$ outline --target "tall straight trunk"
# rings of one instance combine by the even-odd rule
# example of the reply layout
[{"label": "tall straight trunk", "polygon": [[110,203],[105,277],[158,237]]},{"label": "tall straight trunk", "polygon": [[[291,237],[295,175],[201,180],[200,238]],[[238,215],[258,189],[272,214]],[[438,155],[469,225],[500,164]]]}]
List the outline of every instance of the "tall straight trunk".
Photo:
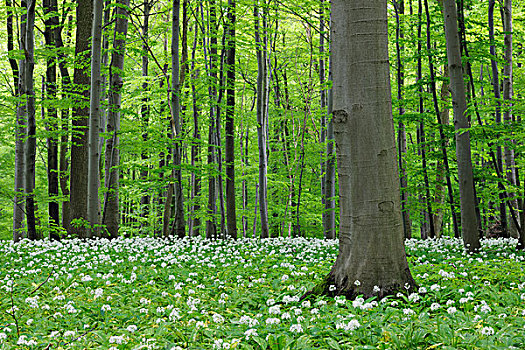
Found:
[{"label": "tall straight trunk", "polygon": [[[47,158],[48,193],[49,199],[48,209],[49,215],[50,239],[59,239],[58,230],[58,226],[60,225],[59,206],[57,199],[59,190],[58,167],[58,116],[57,111],[54,105],[57,98],[56,70],[57,62],[56,56],[54,54],[46,59],[46,97],[52,104],[47,109],[47,117],[48,119],[47,126],[49,133],[47,144],[48,151]],[[44,22],[45,26],[44,36],[46,45],[50,50],[56,49],[56,29],[59,25],[58,12],[56,0],[44,0],[43,4],[44,8],[44,12],[47,16]]]},{"label": "tall straight trunk", "polygon": [[[99,151],[99,173],[103,173],[105,165],[101,156],[104,151],[105,153],[104,147],[106,143],[106,139],[101,135],[105,135],[107,126],[107,118],[108,114],[107,108],[108,82],[108,74],[101,74],[101,107],[99,127]],[[101,67],[105,68],[109,66],[109,34],[108,27],[110,23],[111,12],[113,8],[111,5],[111,0],[104,0],[102,43]]]},{"label": "tall straight trunk", "polygon": [[[422,238],[427,238],[427,226],[430,231],[430,237],[434,238],[435,236],[432,211],[431,206],[429,183],[427,167],[426,150],[427,152],[426,137],[424,127],[424,121],[422,120],[419,126],[419,138],[418,138],[422,161],[422,166],[425,189],[425,196],[424,201],[426,205],[426,212],[422,209],[422,215],[421,234]],[[422,44],[421,46],[422,37],[421,33],[422,29],[422,23],[421,19],[422,13],[422,4],[421,0],[418,0],[418,51],[419,53],[417,61],[417,78],[419,85],[419,112],[421,117],[422,117],[424,113],[423,83],[422,78]],[[428,20],[427,21],[427,35],[429,31]],[[426,222],[428,217],[429,222],[428,227]]]},{"label": "tall straight trunk", "polygon": [[[496,54],[494,34],[494,12],[495,0],[489,0],[488,19],[488,25],[490,45],[490,49],[492,76],[492,81],[495,103],[495,109],[494,113],[495,117],[495,124],[502,124],[501,111],[501,95],[499,74],[498,65],[496,59]],[[499,196],[500,223],[502,232],[504,236],[508,236],[507,214],[506,209],[506,194],[500,191]],[[499,173],[503,174],[503,158],[502,147],[498,145],[496,148],[496,159],[497,163],[493,165],[498,168]]]},{"label": "tall straight trunk", "polygon": [[[198,24],[195,24],[195,34],[192,51],[191,70],[193,73],[193,77],[191,80],[191,85],[193,104],[193,139],[191,147],[191,163],[193,170],[200,166],[201,159],[200,155],[201,149],[200,145],[201,137],[199,127],[199,112],[197,92],[195,82],[198,78],[198,73],[195,67],[195,59],[198,36]],[[201,188],[201,179],[200,175],[197,171],[193,171],[191,177],[192,188],[191,191],[191,199],[192,207],[189,219],[188,231],[190,237],[200,236],[200,219],[197,213],[200,209],[199,199]]]},{"label": "tall straight trunk", "polygon": [[180,1],[173,0],[172,27],[171,60],[172,68],[171,76],[172,86],[170,105],[172,116],[172,131],[174,135],[174,143],[173,147],[174,151],[173,163],[174,181],[174,195],[175,207],[173,232],[180,238],[185,237],[185,225],[181,167],[182,155],[182,149],[181,144],[182,140],[180,114],[180,79],[179,44],[180,22]]},{"label": "tall straight trunk", "polygon": [[266,140],[266,110],[267,70],[264,52],[264,48],[259,25],[259,7],[258,0],[256,0],[254,4],[255,34],[255,38],[258,70],[257,77],[257,134],[259,153],[259,206],[261,225],[261,238],[269,238],[268,220],[267,189],[267,163]]},{"label": "tall straight trunk", "polygon": [[27,99],[26,103],[27,113],[27,135],[25,159],[25,188],[26,204],[25,206],[28,238],[34,240],[39,238],[36,229],[35,203],[34,192],[35,188],[36,138],[35,98],[33,70],[34,72],[34,32],[35,10],[36,0],[21,1],[26,5],[27,16],[26,23],[26,29],[22,40],[25,56],[24,92]]},{"label": "tall straight trunk", "polygon": [[[207,210],[206,233],[206,238],[217,238],[217,226],[216,222],[217,206],[217,190],[218,184],[216,172],[217,172],[217,152],[216,147],[217,143],[216,136],[216,128],[215,124],[217,121],[216,117],[218,108],[217,91],[218,82],[217,77],[217,31],[216,4],[215,0],[210,0],[210,7],[209,16],[210,20],[209,47],[209,58],[207,52],[206,36],[203,32],[203,46],[208,76],[211,82],[208,91],[210,99],[210,112],[209,119],[208,142],[207,156],[208,170],[208,199]],[[204,11],[201,4],[201,15],[202,23],[204,23],[203,15]]]},{"label": "tall straight trunk", "polygon": [[106,188],[103,216],[103,224],[111,238],[116,238],[119,234],[119,224],[120,220],[119,211],[119,184],[120,180],[119,169],[120,163],[119,142],[120,122],[121,94],[123,83],[123,74],[126,37],[128,28],[129,4],[129,0],[117,0],[113,47],[111,59],[108,102],[108,119],[107,130],[109,137],[106,142],[105,158]]},{"label": "tall straight trunk", "polygon": [[[335,217],[336,213],[335,211],[336,205],[335,201],[336,191],[335,187],[336,183],[335,178],[336,156],[335,152],[334,127],[332,115],[333,109],[333,89],[332,87],[328,90],[327,97],[327,110],[329,118],[327,125],[326,171],[325,192],[325,208],[324,208],[326,215],[325,238],[330,239],[336,239],[336,226]],[[328,77],[329,81],[332,81],[332,61],[330,57],[329,62],[329,72]]]},{"label": "tall straight trunk", "polygon": [[75,225],[71,223],[75,220],[87,220],[88,165],[88,139],[89,95],[90,77],[89,72],[91,52],[90,51],[92,22],[93,16],[93,0],[78,0],[76,10],[75,64],[73,77],[75,105],[73,109],[72,122],[72,138],[70,174],[70,210],[68,227],[67,228],[69,234],[76,236],[83,237],[87,237],[87,231],[84,225]]},{"label": "tall straight trunk", "polygon": [[[450,175],[450,170],[447,149],[448,141],[444,133],[443,125],[449,125],[449,110],[446,106],[440,113],[437,95],[435,71],[431,51],[430,20],[430,15],[428,7],[428,1],[425,1],[425,9],[427,20],[427,26],[426,45],[427,49],[430,75],[430,86],[432,94],[434,110],[436,115],[439,131],[441,148],[443,156],[443,160],[438,162],[437,176],[435,198],[437,202],[442,194],[442,189],[440,185],[443,176],[445,177],[447,186],[450,207],[454,233],[455,238],[459,238],[460,236],[455,207],[453,192]],[[434,227],[437,237],[442,225],[443,212],[438,210],[435,216]],[[441,91],[441,99],[445,101],[448,99],[449,84],[444,82]],[[448,76],[448,66],[444,66],[444,76]]]},{"label": "tall straight trunk", "polygon": [[235,0],[228,0],[228,11],[227,26],[228,36],[226,65],[227,75],[226,79],[227,93],[227,104],[225,116],[225,152],[226,174],[226,200],[227,222],[227,231],[229,236],[235,240],[237,237],[236,203],[235,188],[235,152],[234,135],[235,129],[234,125],[235,107],[235,52],[236,46],[235,42],[236,10],[236,4]]},{"label": "tall straight trunk", "polygon": [[88,220],[92,229],[88,232],[87,237],[93,236],[98,237],[100,230],[100,206],[98,194],[99,190],[99,156],[99,129],[101,109],[101,64],[102,42],[102,30],[103,0],[94,0],[91,51],[92,49],[91,68],[90,107],[89,129],[88,166],[88,201],[87,205],[88,215]]},{"label": "tall straight trunk", "polygon": [[469,125],[466,114],[467,110],[466,101],[465,90],[459,40],[456,5],[455,0],[443,0],[444,6],[443,11],[445,27],[447,54],[454,116],[456,147],[456,154],[458,166],[458,175],[460,195],[461,221],[462,235],[465,247],[471,252],[479,250],[480,245],[476,214],[473,176],[471,155]]},{"label": "tall straight trunk", "polygon": [[412,225],[410,217],[410,212],[407,206],[408,196],[407,185],[408,187],[408,182],[406,170],[406,166],[404,158],[407,152],[406,129],[402,119],[405,113],[404,102],[404,68],[402,58],[404,51],[404,43],[402,43],[404,36],[403,24],[401,21],[404,14],[404,0],[399,0],[394,2],[396,13],[396,44],[397,66],[396,72],[397,74],[397,88],[398,110],[399,116],[397,142],[398,144],[398,164],[400,173],[401,199],[401,207],[402,213],[404,234],[405,238],[411,238]]},{"label": "tall straight trunk", "polygon": [[[69,115],[70,112],[68,107],[61,109],[61,133],[59,147],[60,148],[59,152],[60,156],[59,163],[59,183],[61,192],[64,199],[62,202],[62,227],[67,228],[70,221],[69,217],[70,213],[69,188],[68,184],[69,176],[69,159],[68,157],[70,128],[69,127],[70,120]],[[63,99],[68,99],[72,97],[71,79],[68,68],[66,64],[66,56],[63,50],[64,48],[64,43],[62,37],[63,26],[55,26],[55,42],[58,53],[58,64],[61,77],[61,94]],[[51,3],[56,3],[56,0],[51,0]]]},{"label": "tall straight trunk", "polygon": [[327,278],[312,292],[354,297],[358,294],[381,297],[405,288],[412,290],[416,287],[407,262],[403,241],[403,230],[400,206],[399,177],[397,169],[389,73],[387,33],[387,5],[385,0],[356,0],[352,1],[332,0],[332,44],[334,85],[334,125],[338,159],[340,208],[339,254]]},{"label": "tall straight trunk", "polygon": [[[20,92],[22,87],[20,82],[24,80],[25,66],[24,59],[20,60],[20,66],[14,58],[10,58],[9,60],[12,71],[15,91],[15,95],[18,99],[16,109],[15,138],[15,173],[14,190],[15,194],[14,198],[13,217],[13,239],[16,243],[23,237],[24,219],[24,177],[23,177],[25,165],[25,137],[26,133],[25,108],[26,103],[22,101],[22,95]],[[14,50],[13,17],[13,13],[11,9],[12,4],[10,0],[6,0],[7,14],[7,41],[8,54],[11,54]],[[25,32],[25,22],[26,14],[21,17],[21,33]]]},{"label": "tall straight trunk", "polygon": [[223,97],[225,89],[224,78],[225,48],[227,31],[224,31],[222,39],[222,48],[221,53],[218,57],[220,63],[217,70],[220,72],[218,79],[218,89],[217,106],[215,118],[216,118],[215,127],[216,127],[215,134],[215,142],[217,157],[216,156],[218,173],[217,178],[217,190],[220,208],[220,238],[224,239],[227,234],[224,191],[223,172],[222,138],[221,134],[222,122],[221,110]]},{"label": "tall straight trunk", "polygon": [[242,186],[242,208],[243,212],[242,219],[242,224],[243,238],[246,238],[247,233],[248,229],[248,220],[246,214],[247,209],[248,205],[248,188],[246,179],[244,178],[245,172],[248,162],[248,151],[249,131],[246,127],[246,133],[244,133],[244,126],[241,122],[241,130],[240,145],[242,168],[242,173],[243,177]]},{"label": "tall straight trunk", "polygon": [[[142,77],[144,80],[142,84],[142,89],[144,93],[148,93],[149,86],[148,81],[149,58],[148,51],[149,23],[150,9],[151,5],[149,0],[143,0],[143,10],[144,18],[142,28],[142,35],[144,42],[142,48],[143,53],[142,58]],[[149,116],[150,112],[149,107],[149,99],[146,95],[142,100],[141,113],[141,119],[143,128],[142,137],[143,141],[147,142],[148,138]],[[142,196],[140,201],[141,207],[141,217],[147,220],[149,211],[148,208],[150,201],[150,196],[147,190]],[[148,169],[147,165],[148,161],[148,153],[146,148],[141,153],[143,168],[140,175],[143,182],[148,182]]]},{"label": "tall straight trunk", "polygon": [[[499,167],[495,166],[498,163],[496,155],[492,148],[493,148],[493,141],[488,141],[488,151],[491,161],[491,163],[500,181],[498,181],[498,190],[503,193],[505,198],[509,197],[507,194],[508,192],[504,183],[504,174],[500,172]],[[470,91],[472,95],[475,114],[479,125],[483,127],[483,123],[476,99],[476,90],[474,84],[474,80],[470,60],[466,59],[466,70],[469,78],[470,86]],[[522,227],[519,222],[521,219],[517,217],[516,213],[510,201],[505,201],[508,207],[510,215],[513,225],[519,229]],[[461,29],[462,39],[461,44],[467,58],[469,58],[466,36],[466,32],[464,25],[464,20],[460,21],[463,26]],[[481,221],[481,216],[479,213],[479,208],[476,208],[476,212],[478,216],[478,229],[481,235],[483,231]],[[482,83],[480,87],[481,96],[484,97],[484,89]],[[483,80],[483,64],[481,67],[481,80]],[[460,15],[463,16],[463,11],[460,11]],[[516,175],[517,173],[517,167],[516,169]],[[488,136],[485,138],[489,139]],[[517,181],[518,177],[516,177]]]},{"label": "tall straight trunk", "polygon": [[[321,134],[321,144],[326,143],[326,147],[324,159],[321,164],[322,176],[322,183],[321,185],[324,208],[323,213],[323,230],[325,239],[335,239],[335,212],[334,210],[335,180],[333,145],[333,124],[331,120],[331,88],[326,90],[326,81],[325,64],[326,60],[325,53],[325,37],[327,33],[325,26],[326,11],[325,6],[325,0],[320,0],[320,34],[319,51],[320,55],[319,66],[319,75],[321,87],[321,97],[320,102],[323,113],[322,118],[323,123]],[[328,73],[328,79],[331,80],[330,64],[329,62]]]},{"label": "tall straight trunk", "polygon": [[[445,188],[443,184],[446,177],[447,185],[450,181],[450,176],[448,166],[448,156],[446,163],[444,159],[439,159],[436,168],[436,180],[434,200],[436,208],[434,214],[434,227],[436,238],[440,238],[442,235],[442,230],[444,214],[442,207],[445,200]],[[448,144],[447,140],[441,137],[443,127],[441,125],[448,125],[450,116],[449,109],[447,106],[450,95],[448,82],[444,80],[441,87],[440,94],[440,99],[443,104],[443,109],[435,111],[438,113],[438,120],[440,131],[441,146],[445,154]],[[433,65],[430,65],[431,70],[432,90],[435,91],[435,83],[433,71]],[[446,64],[444,67],[444,76],[448,78],[448,70]],[[454,216],[454,223],[456,223],[453,200],[452,203],[452,213]],[[429,59],[431,60],[430,54]]]},{"label": "tall straight trunk", "polygon": [[[504,5],[502,10],[504,30],[505,31],[504,40],[505,49],[504,50],[504,57],[505,63],[503,69],[503,99],[504,103],[503,118],[505,124],[511,124],[513,121],[512,109],[513,89],[513,62],[512,58],[513,52],[513,39],[512,4],[512,0],[505,0]],[[507,181],[513,186],[517,186],[517,169],[515,159],[515,152],[513,148],[505,145],[505,157]],[[512,219],[510,221],[511,235],[515,237],[518,232],[518,228]],[[513,208],[518,208],[518,199],[510,199]],[[509,193],[509,197],[511,198],[515,197],[515,193]],[[513,215],[518,215],[516,210],[511,209],[515,214]],[[511,144],[515,144],[515,140],[511,140]]]}]

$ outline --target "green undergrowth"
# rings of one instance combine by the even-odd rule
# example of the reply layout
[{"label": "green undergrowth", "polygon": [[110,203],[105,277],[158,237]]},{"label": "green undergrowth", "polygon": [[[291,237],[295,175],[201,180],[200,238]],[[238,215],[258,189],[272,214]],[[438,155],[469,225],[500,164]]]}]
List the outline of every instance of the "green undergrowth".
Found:
[{"label": "green undergrowth", "polygon": [[0,349],[286,349],[520,349],[525,343],[525,255],[514,250],[515,240],[485,240],[480,254],[469,255],[464,252],[460,241],[451,239],[433,240],[408,240],[406,244],[412,273],[420,288],[417,293],[406,292],[380,300],[356,298],[353,302],[342,297],[298,300],[305,292],[312,289],[328,273],[337,253],[337,241],[290,239],[208,241],[200,239],[168,240],[136,238],[132,239],[49,242],[0,243]]}]

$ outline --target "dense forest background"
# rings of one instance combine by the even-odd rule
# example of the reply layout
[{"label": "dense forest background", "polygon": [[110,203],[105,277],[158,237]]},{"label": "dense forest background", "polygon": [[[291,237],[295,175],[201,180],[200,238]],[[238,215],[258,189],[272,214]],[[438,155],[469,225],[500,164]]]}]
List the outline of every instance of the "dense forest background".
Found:
[{"label": "dense forest background", "polygon": [[[0,111],[0,238],[58,238],[66,236],[204,235],[209,238],[232,236],[258,237],[299,236],[335,238],[338,219],[336,163],[331,120],[330,1],[139,1],[119,0],[93,1],[7,1],[2,5]],[[390,61],[394,119],[397,141],[405,237],[459,236],[459,194],[454,135],[441,1],[400,0],[389,2]],[[523,228],[524,185],[523,164],[523,97],[525,85],[523,63],[524,1],[483,1],[457,0],[459,27],[468,103],[472,156],[480,235],[517,236],[517,224]]]}]

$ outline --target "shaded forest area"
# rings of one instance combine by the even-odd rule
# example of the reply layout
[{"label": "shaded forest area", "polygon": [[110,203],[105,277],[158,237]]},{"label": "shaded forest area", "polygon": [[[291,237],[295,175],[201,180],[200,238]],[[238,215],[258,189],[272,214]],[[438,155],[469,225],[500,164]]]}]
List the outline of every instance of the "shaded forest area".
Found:
[{"label": "shaded forest area", "polygon": [[[65,1],[7,0],[1,10],[4,18],[0,36],[2,58],[0,163],[1,205],[0,238],[14,238],[108,237],[144,235],[185,237],[202,235],[208,238],[294,236],[335,238],[339,219],[337,177],[332,112],[330,48],[330,1],[323,1],[176,1],[92,0]],[[390,69],[405,237],[461,236],[462,225],[458,168],[462,161],[455,146],[451,79],[454,72],[449,72],[442,1],[425,0],[388,2]],[[479,235],[518,237],[525,225],[524,196],[522,98],[525,85],[522,50],[524,17],[523,1],[458,1],[456,13],[463,69],[458,69],[466,90],[465,114],[469,127],[475,207],[471,207]]]}]

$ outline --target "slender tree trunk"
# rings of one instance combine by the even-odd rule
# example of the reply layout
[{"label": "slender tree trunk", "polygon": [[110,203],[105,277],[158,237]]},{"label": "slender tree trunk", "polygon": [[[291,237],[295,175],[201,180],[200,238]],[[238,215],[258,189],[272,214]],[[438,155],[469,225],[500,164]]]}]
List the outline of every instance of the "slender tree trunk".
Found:
[{"label": "slender tree trunk", "polygon": [[100,206],[98,194],[99,190],[99,129],[101,109],[101,64],[102,42],[102,30],[103,0],[94,0],[91,51],[92,49],[91,68],[90,112],[89,127],[88,188],[88,201],[87,205],[88,211],[88,220],[91,226],[91,231],[86,235],[89,237],[93,236],[98,237],[100,232]]},{"label": "slender tree trunk", "polygon": [[[513,122],[512,108],[513,90],[513,62],[512,58],[513,52],[513,39],[512,4],[512,0],[505,0],[502,12],[505,35],[504,36],[504,43],[505,47],[504,54],[505,63],[503,69],[503,99],[505,107],[503,111],[503,117],[504,123],[509,124]],[[513,186],[517,186],[517,170],[514,151],[513,147],[505,146],[505,157],[507,181]],[[510,233],[512,237],[519,237],[518,228],[511,218]],[[517,194],[513,193],[509,193],[510,201],[513,208],[518,208],[518,200],[514,198]],[[511,209],[517,217],[520,214],[515,210]],[[511,144],[515,144],[515,140],[510,140]]]},{"label": "slender tree trunk", "polygon": [[[191,79],[191,85],[193,101],[193,140],[191,148],[191,164],[193,169],[200,165],[201,159],[200,155],[201,149],[200,145],[201,139],[199,124],[199,111],[197,91],[196,89],[195,82],[198,78],[198,72],[195,68],[195,59],[198,36],[198,24],[195,24],[195,34],[192,52],[192,57],[191,70],[193,73],[193,79]],[[192,186],[191,198],[192,208],[189,220],[189,227],[188,229],[190,237],[200,236],[200,219],[197,213],[200,209],[199,199],[201,188],[201,180],[200,173],[193,171],[191,176]]]},{"label": "slender tree trunk", "polygon": [[[70,212],[69,191],[68,181],[69,177],[69,159],[68,157],[70,128],[69,127],[70,120],[69,115],[69,107],[61,108],[61,133],[59,147],[59,152],[60,156],[59,161],[59,183],[61,192],[64,199],[62,202],[62,227],[67,228],[70,222],[69,216]],[[55,36],[55,43],[57,51],[59,72],[61,76],[61,95],[63,100],[70,99],[72,96],[71,78],[66,63],[66,55],[64,52],[64,43],[62,37],[63,26],[57,25],[59,26],[54,26]],[[55,0],[51,0],[51,4],[58,2]]]},{"label": "slender tree trunk", "polygon": [[456,4],[454,0],[444,0],[444,5],[443,12],[445,24],[445,28],[447,52],[451,91],[453,104],[456,146],[456,153],[458,165],[458,174],[460,194],[461,218],[462,235],[465,246],[470,252],[479,250],[480,245],[475,208],[475,202],[474,187],[471,155],[469,125],[466,114],[466,100],[459,40],[457,18]]},{"label": "slender tree trunk", "polygon": [[402,220],[400,206],[399,178],[396,159],[389,73],[387,33],[387,8],[385,0],[360,0],[350,1],[332,0],[332,46],[334,77],[334,125],[338,159],[340,208],[339,254],[329,276],[312,292],[354,297],[358,294],[381,297],[404,289],[413,290],[416,286],[409,269],[404,249]]},{"label": "slender tree trunk", "polygon": [[398,164],[400,173],[401,199],[401,207],[402,213],[404,234],[405,238],[411,238],[412,224],[410,216],[410,212],[407,207],[408,195],[408,189],[407,191],[408,182],[406,170],[406,166],[404,158],[407,152],[406,133],[405,125],[402,120],[405,113],[404,102],[404,68],[402,58],[404,51],[404,45],[402,42],[404,39],[404,31],[402,26],[401,17],[404,16],[404,0],[396,0],[394,4],[396,12],[396,43],[397,65],[397,86],[398,110],[399,116],[397,141],[398,145]]},{"label": "slender tree trunk", "polygon": [[119,169],[120,163],[119,140],[120,124],[121,92],[123,84],[123,74],[126,37],[128,28],[129,4],[129,0],[117,0],[115,28],[115,34],[113,44],[113,50],[111,58],[108,103],[108,120],[107,131],[109,136],[106,142],[105,158],[106,188],[103,216],[103,223],[111,239],[119,236],[119,225],[120,221],[119,210],[119,187],[120,180]]},{"label": "slender tree trunk", "polygon": [[[319,51],[320,55],[319,66],[319,74],[321,86],[321,108],[323,112],[322,119],[323,122],[321,134],[321,143],[326,143],[326,147],[324,159],[321,164],[322,176],[322,196],[324,207],[323,216],[323,230],[325,239],[335,239],[335,219],[334,202],[333,198],[335,194],[335,179],[333,141],[333,124],[331,120],[331,88],[326,89],[325,72],[325,62],[326,62],[324,41],[327,34],[325,26],[326,11],[325,6],[325,0],[320,0],[320,38]],[[328,79],[331,80],[330,64],[329,62],[328,73]]]},{"label": "slender tree trunk", "polygon": [[[436,209],[434,213],[434,227],[436,238],[440,238],[442,235],[442,230],[444,214],[442,207],[445,200],[445,188],[443,184],[446,176],[447,178],[447,183],[450,182],[450,178],[448,166],[448,157],[445,165],[444,159],[439,159],[436,168],[436,182],[434,200]],[[436,111],[438,114],[440,128],[442,129],[441,123],[444,125],[448,125],[450,115],[448,106],[448,102],[450,95],[448,82],[444,80],[441,87],[440,98],[443,103],[443,109]],[[448,142],[443,138],[441,138],[441,133],[440,131],[441,147],[446,151],[446,147],[448,146]],[[444,67],[444,77],[448,77],[448,69],[446,65]],[[435,83],[434,78],[432,78],[433,90],[435,90]]]},{"label": "slender tree trunk", "polygon": [[[501,95],[499,73],[496,57],[495,41],[494,36],[494,12],[495,0],[489,0],[488,19],[488,24],[490,44],[490,48],[492,75],[492,82],[495,101],[495,124],[502,124],[501,111]],[[506,206],[506,202],[507,198],[505,193],[499,192],[499,199],[500,223],[502,232],[504,236],[508,236],[508,230]],[[502,147],[498,145],[496,148],[496,157],[497,163],[493,166],[498,168],[499,173],[503,174],[503,158]]]},{"label": "slender tree trunk", "polygon": [[421,205],[425,206],[425,208],[421,210],[421,223],[420,227],[421,233],[421,238],[425,239],[428,238],[429,229],[431,239],[435,236],[434,231],[433,218],[431,208],[430,194],[427,167],[426,152],[427,148],[423,117],[424,113],[423,80],[422,82],[422,29],[422,1],[418,0],[418,43],[417,74],[419,101],[419,112],[421,120],[417,131],[418,135],[418,152],[421,156],[422,162],[422,168],[425,190],[425,195],[420,193],[420,197]]},{"label": "slender tree trunk", "polygon": [[[208,144],[207,156],[208,170],[208,196],[207,213],[208,217],[206,223],[206,239],[217,238],[217,227],[216,223],[217,207],[216,203],[217,201],[217,155],[216,144],[216,116],[218,107],[217,92],[218,81],[217,80],[217,34],[216,11],[216,4],[214,0],[210,0],[210,27],[209,50],[209,58],[207,54],[206,36],[203,31],[203,44],[206,66],[211,83],[208,89],[210,100],[210,112],[209,121]],[[203,14],[204,11],[201,4],[201,15],[202,23],[204,23]]]},{"label": "slender tree trunk", "polygon": [[[14,92],[17,99],[16,114],[15,137],[15,177],[14,190],[15,194],[13,212],[13,239],[15,243],[23,237],[25,212],[24,207],[24,198],[25,186],[24,182],[25,154],[25,146],[26,124],[25,116],[26,114],[26,102],[22,101],[23,96],[21,92],[23,88],[21,82],[24,81],[25,67],[24,59],[20,60],[20,65],[14,58],[10,58],[9,60],[12,71],[15,91]],[[12,53],[14,49],[13,18],[12,5],[10,0],[6,0],[7,14],[7,24],[8,54]],[[26,15],[24,14],[21,19],[21,26],[20,31],[22,36],[25,31],[26,22],[25,21]]]},{"label": "slender tree trunk", "polygon": [[[142,76],[144,80],[142,84],[142,91],[148,94],[149,86],[148,82],[149,56],[147,52],[148,48],[149,27],[150,5],[150,0],[143,0],[143,10],[144,18],[142,28],[142,35],[144,42],[142,48],[143,52],[142,59]],[[141,112],[141,116],[143,128],[142,138],[145,143],[148,139],[149,117],[150,113],[149,104],[149,99],[146,95],[142,100]],[[141,203],[141,216],[143,219],[142,225],[146,224],[149,212],[150,195],[146,189],[146,192],[142,195],[140,203]],[[148,160],[149,156],[146,148],[141,153],[143,168],[140,175],[143,182],[149,183],[148,176]]]},{"label": "slender tree trunk", "polygon": [[75,66],[73,80],[75,96],[75,105],[73,109],[72,127],[72,138],[70,174],[70,211],[68,227],[68,233],[75,236],[86,237],[87,231],[85,225],[73,225],[72,222],[77,219],[83,220],[87,220],[88,165],[88,137],[89,95],[90,77],[89,73],[90,61],[90,43],[93,14],[93,0],[78,0],[76,10],[76,21]]},{"label": "slender tree trunk", "polygon": [[[48,154],[47,158],[48,194],[50,199],[48,206],[49,215],[50,239],[59,239],[58,230],[58,226],[60,225],[59,206],[57,199],[59,190],[58,151],[58,116],[56,108],[54,106],[57,99],[56,69],[57,63],[56,54],[48,56],[46,63],[46,97],[49,103],[53,103],[47,109],[47,127],[49,134],[47,141]],[[53,50],[57,47],[56,42],[56,29],[59,25],[58,12],[56,0],[44,0],[43,4],[44,8],[44,12],[47,16],[44,22],[45,26],[44,36],[47,49]]]},{"label": "slender tree trunk", "polygon": [[27,100],[26,104],[27,112],[27,137],[25,158],[25,189],[26,203],[25,207],[26,213],[28,238],[34,240],[39,238],[36,229],[35,200],[34,196],[35,184],[36,142],[35,98],[33,70],[34,72],[34,32],[35,10],[36,0],[28,0],[27,2],[22,1],[23,6],[25,3],[27,12],[26,29],[22,41],[24,49],[25,59],[25,63],[24,67],[25,71],[24,78],[25,93]]},{"label": "slender tree trunk", "polygon": [[228,38],[226,64],[227,75],[226,79],[227,91],[226,123],[225,124],[225,151],[226,173],[226,198],[227,220],[227,231],[229,236],[235,240],[237,237],[236,203],[235,188],[235,150],[234,135],[235,129],[234,125],[235,107],[235,52],[236,46],[235,42],[236,10],[236,0],[228,0],[228,13],[227,24]]},{"label": "slender tree trunk", "polygon": [[[336,239],[336,224],[335,219],[336,211],[335,213],[336,206],[335,199],[336,193],[335,184],[336,186],[335,171],[336,163],[335,165],[336,156],[334,146],[335,146],[334,133],[334,128],[332,115],[333,109],[333,88],[329,88],[327,96],[327,102],[329,121],[328,119],[327,128],[326,170],[325,193],[325,208],[326,217],[325,238],[332,239]],[[332,61],[330,57],[329,62],[329,74],[328,79],[332,82]]]},{"label": "slender tree trunk", "polygon": [[182,149],[181,145],[182,141],[180,114],[180,79],[179,44],[180,22],[180,1],[173,0],[172,27],[172,41],[171,45],[172,69],[172,88],[170,104],[172,116],[172,131],[174,135],[174,156],[173,160],[174,170],[174,199],[175,201],[174,226],[173,230],[177,237],[182,238],[185,236],[185,225],[181,167],[182,155]]},{"label": "slender tree trunk", "polygon": [[261,229],[261,238],[269,238],[267,195],[267,164],[266,141],[266,98],[267,72],[266,61],[264,57],[264,48],[259,25],[259,7],[258,0],[256,0],[254,6],[255,32],[255,38],[258,68],[257,81],[257,134],[259,150],[259,198]]}]

